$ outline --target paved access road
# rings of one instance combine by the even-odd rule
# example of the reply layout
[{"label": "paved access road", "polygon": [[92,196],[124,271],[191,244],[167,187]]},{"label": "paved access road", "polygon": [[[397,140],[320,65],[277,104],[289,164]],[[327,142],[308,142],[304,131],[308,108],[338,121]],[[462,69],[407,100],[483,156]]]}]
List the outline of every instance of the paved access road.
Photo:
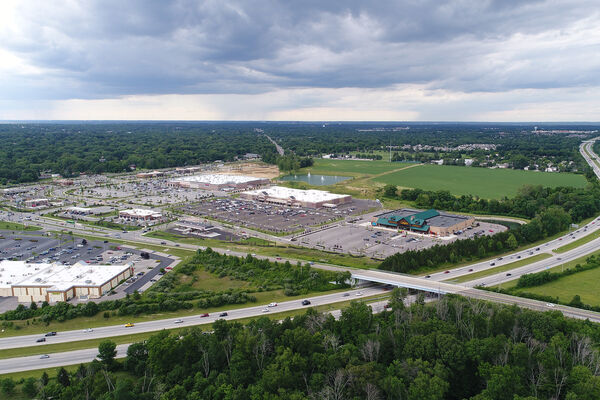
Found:
[{"label": "paved access road", "polygon": [[[171,329],[189,326],[208,324],[220,319],[219,315],[221,312],[211,313],[208,317],[201,317],[200,315],[156,320],[152,321],[135,323],[134,327],[125,327],[125,325],[117,325],[95,328],[90,332],[85,331],[85,326],[80,330],[58,332],[56,336],[45,337],[47,341],[39,343],[35,340],[45,336],[42,334],[19,336],[0,338],[0,349],[5,349],[36,346],[40,347],[40,353],[44,351],[43,347],[48,344],[63,343],[92,339],[99,339],[130,334],[159,331],[163,329]],[[228,316],[222,319],[230,320],[265,315],[264,309],[275,312],[289,311],[308,307],[301,304],[302,299],[279,302],[277,307],[270,308],[265,305],[227,310]],[[381,287],[372,287],[359,290],[353,290],[318,296],[308,296],[312,306],[324,305],[348,300],[352,300],[362,297],[386,293]],[[182,324],[174,322],[179,319],[183,320]],[[349,293],[346,298],[343,293]],[[356,295],[360,292],[361,296]]]}]

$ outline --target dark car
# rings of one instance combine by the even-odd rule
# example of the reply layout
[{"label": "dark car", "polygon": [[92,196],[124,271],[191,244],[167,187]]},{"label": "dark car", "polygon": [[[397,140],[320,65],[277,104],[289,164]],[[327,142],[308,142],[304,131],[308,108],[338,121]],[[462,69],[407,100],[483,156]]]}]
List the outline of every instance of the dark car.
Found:
[{"label": "dark car", "polygon": [[511,273],[507,273],[506,276],[511,276],[512,274]]},{"label": "dark car", "polygon": [[49,332],[44,335],[47,337],[52,336],[56,336],[57,334],[57,332]]},{"label": "dark car", "polygon": [[228,316],[228,313],[227,312],[223,312],[219,314],[219,317],[224,317]]},{"label": "dark car", "polygon": [[427,279],[431,277],[430,275],[426,275],[425,278]]},{"label": "dark car", "polygon": [[310,305],[311,303],[310,301],[305,299],[305,300],[302,301],[302,305]]},{"label": "dark car", "polygon": [[45,336],[44,338],[40,338],[35,341],[37,342],[45,342],[46,340]]}]

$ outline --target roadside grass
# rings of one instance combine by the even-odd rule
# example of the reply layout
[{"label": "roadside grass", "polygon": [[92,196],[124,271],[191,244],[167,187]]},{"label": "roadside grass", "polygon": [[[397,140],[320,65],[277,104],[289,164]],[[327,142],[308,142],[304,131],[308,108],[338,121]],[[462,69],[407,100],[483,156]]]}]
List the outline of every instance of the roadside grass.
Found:
[{"label": "roadside grass", "polygon": [[[554,272],[559,272],[565,269],[570,268],[574,268],[578,264],[584,264],[587,258],[591,256],[600,256],[600,250],[589,254],[567,262],[558,266],[547,269],[547,271]],[[518,278],[513,279],[513,280],[503,283],[500,285],[493,286],[493,288],[497,288],[510,289],[516,286]],[[524,288],[523,290],[529,292],[531,288]],[[571,276],[577,276],[580,274],[578,273]]]},{"label": "roadside grass", "polygon": [[230,242],[225,242],[208,239],[183,238],[179,238],[175,235],[161,231],[157,231],[145,236],[170,240],[176,242],[185,243],[194,245],[228,249],[235,251],[258,254],[264,256],[294,258],[303,261],[315,261],[354,268],[376,268],[380,262],[363,256],[352,256],[347,254],[326,252],[319,250],[284,244],[260,245]]},{"label": "roadside grass", "polygon": [[511,270],[517,268],[545,259],[552,257],[549,253],[541,253],[528,258],[519,260],[511,263],[477,272],[461,276],[454,279],[445,280],[444,282],[457,283],[462,283],[466,282],[483,277]]},{"label": "roadside grass", "polygon": [[25,225],[23,224],[10,222],[0,221],[0,230],[10,230],[31,231],[37,231],[42,229],[41,227],[30,225]]},{"label": "roadside grass", "polygon": [[591,270],[576,273],[539,286],[523,288],[522,290],[517,290],[514,294],[518,295],[520,292],[524,292],[556,297],[563,303],[568,303],[576,295],[580,295],[582,303],[594,306],[600,305],[600,291],[598,291],[598,282],[600,279],[600,269],[593,269]]},{"label": "roadside grass", "polygon": [[[0,359],[46,354],[50,354],[62,352],[86,349],[97,347],[101,342],[108,338],[100,338],[64,343],[50,344],[39,346],[35,346],[0,350]],[[369,303],[380,301],[390,297],[390,294],[376,294],[378,295],[368,296],[357,298],[352,298],[329,304],[312,307],[321,313],[335,311],[348,307],[352,301],[357,301]],[[245,324],[258,318],[266,317],[272,320],[279,320],[304,314],[309,307],[293,310],[280,312],[272,311],[259,316],[236,319],[227,319],[228,322]],[[156,331],[107,337],[117,344],[124,344],[142,341],[159,332]],[[184,326],[178,325],[172,329],[168,329],[169,332],[177,333],[192,328],[197,328],[203,331],[208,331],[212,330],[212,323],[207,324]]]},{"label": "roadside grass", "polygon": [[590,242],[591,241],[600,237],[600,230],[599,230],[585,236],[575,240],[554,250],[555,253],[563,253]]}]

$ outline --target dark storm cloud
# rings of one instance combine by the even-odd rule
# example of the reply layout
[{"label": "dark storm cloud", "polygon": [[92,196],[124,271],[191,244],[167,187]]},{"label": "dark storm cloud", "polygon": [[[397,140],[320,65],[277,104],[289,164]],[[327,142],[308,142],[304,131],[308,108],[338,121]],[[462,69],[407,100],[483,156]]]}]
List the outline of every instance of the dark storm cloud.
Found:
[{"label": "dark storm cloud", "polygon": [[589,39],[586,44],[577,39],[577,30],[589,27],[597,14],[593,1],[490,1],[476,0],[436,1],[223,1],[137,1],[98,0],[62,3],[59,8],[55,2],[22,3],[18,13],[18,31],[0,38],[0,47],[17,55],[32,66],[46,71],[46,80],[37,81],[28,76],[14,76],[3,90],[8,96],[26,93],[20,86],[34,85],[41,96],[49,98],[91,98],[135,94],[206,93],[255,93],[283,87],[383,87],[413,83],[459,91],[503,91],[518,88],[537,88],[597,85],[599,81],[598,37]]}]

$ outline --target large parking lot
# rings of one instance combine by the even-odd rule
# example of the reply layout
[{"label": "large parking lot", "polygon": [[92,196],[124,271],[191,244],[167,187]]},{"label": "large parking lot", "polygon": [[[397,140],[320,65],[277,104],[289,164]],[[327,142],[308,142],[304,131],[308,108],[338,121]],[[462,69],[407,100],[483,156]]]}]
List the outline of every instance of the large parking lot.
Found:
[{"label": "large parking lot", "polygon": [[362,213],[369,209],[378,207],[378,203],[374,201],[353,199],[350,203],[340,205],[334,209],[321,208],[317,209],[290,207],[231,198],[217,198],[205,200],[199,203],[182,207],[184,213],[197,216],[213,218],[225,222],[250,228],[280,233],[295,232],[319,225],[325,224],[353,215]]},{"label": "large parking lot", "polygon": [[489,235],[506,230],[505,226],[483,222],[477,222],[479,225],[465,231],[460,235],[444,238],[440,238],[390,229],[371,226],[369,222],[370,214],[352,223],[343,222],[305,234],[296,236],[293,240],[298,245],[329,251],[359,255],[363,255],[374,258],[382,259],[399,252],[425,249],[437,244],[445,244],[462,239],[471,238],[477,235]]}]

